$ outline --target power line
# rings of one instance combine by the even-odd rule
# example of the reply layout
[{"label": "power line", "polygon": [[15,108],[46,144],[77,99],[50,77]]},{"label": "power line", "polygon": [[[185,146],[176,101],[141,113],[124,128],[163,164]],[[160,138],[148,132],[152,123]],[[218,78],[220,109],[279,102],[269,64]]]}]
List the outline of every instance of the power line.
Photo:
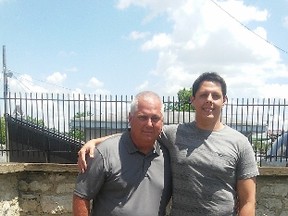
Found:
[{"label": "power line", "polygon": [[13,76],[17,81],[18,79],[19,84],[20,82],[21,88],[23,85],[23,89],[25,92],[25,88],[29,89],[27,90],[30,91],[30,88],[27,86],[20,80],[14,75]]},{"label": "power line", "polygon": [[[64,89],[69,91],[73,91],[73,89],[72,89],[58,85],[46,82],[46,81],[35,79],[33,77],[32,81],[27,79],[23,77],[21,77],[21,79],[31,83],[33,83],[33,80],[43,83],[47,85],[53,86]],[[17,78],[15,74],[21,75],[23,74],[18,73],[13,71],[13,77],[22,85],[29,90],[30,90],[28,86],[23,83],[23,81],[21,81],[21,80]]]},{"label": "power line", "polygon": [[286,54],[288,54],[288,51],[283,49],[270,41],[264,38],[252,30],[247,26],[241,22],[236,18],[228,12],[213,0],[209,0],[212,2],[219,8],[229,16],[245,28],[249,31],[255,35],[259,38],[263,40],[267,43],[271,45],[277,49],[285,53]]},{"label": "power line", "polygon": [[[19,79],[17,78],[15,74],[22,74],[9,70],[7,70],[6,63],[6,48],[7,47],[3,46],[3,66],[3,84],[4,92],[3,90],[4,98],[7,96],[8,92],[8,78],[15,78],[20,84],[23,89],[23,90],[28,89],[30,92],[30,88],[26,85]],[[72,89],[58,85],[46,82],[42,80],[33,79],[32,81],[24,78],[25,77],[21,77],[21,79],[23,79],[27,81],[28,82],[33,83],[33,80],[35,80],[39,82],[45,83],[46,85],[55,86],[59,88],[65,89],[69,91],[73,91],[73,89]],[[2,77],[0,77],[0,80],[2,80]]]}]

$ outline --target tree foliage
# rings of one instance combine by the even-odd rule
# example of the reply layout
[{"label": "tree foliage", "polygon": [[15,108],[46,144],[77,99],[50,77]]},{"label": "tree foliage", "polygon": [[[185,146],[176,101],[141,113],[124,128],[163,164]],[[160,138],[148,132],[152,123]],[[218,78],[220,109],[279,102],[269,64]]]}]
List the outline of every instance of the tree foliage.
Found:
[{"label": "tree foliage", "polygon": [[0,119],[0,144],[5,144],[6,142],[6,129],[5,118],[2,116]]},{"label": "tree foliage", "polygon": [[[84,131],[76,128],[71,127],[69,130],[69,132],[64,134],[63,132],[63,134],[74,139],[82,140],[83,141],[85,140],[85,136]],[[44,127],[50,130],[51,131],[57,132],[58,130],[55,128],[49,128],[45,126],[44,121],[44,120],[36,118],[30,117],[31,116],[26,116],[26,120],[40,127]],[[82,113],[77,112],[74,117],[74,119],[77,118],[83,117],[92,116],[93,114],[89,112],[80,112]]]},{"label": "tree foliage", "polygon": [[74,117],[74,118],[78,118],[83,117],[93,116],[94,115],[90,112],[80,112],[82,113],[77,112]]},{"label": "tree foliage", "polygon": [[195,109],[192,106],[190,101],[191,101],[192,92],[192,88],[188,89],[184,88],[180,90],[179,90],[177,94],[178,98],[178,102],[175,104],[174,109],[174,110],[179,111],[191,111]]},{"label": "tree foliage", "polygon": [[83,141],[85,140],[85,136],[84,131],[79,129],[73,128],[71,128],[68,133],[67,135],[72,138]]},{"label": "tree foliage", "polygon": [[40,127],[44,127],[45,126],[44,121],[44,120],[36,118],[30,117],[31,116],[26,116],[26,120],[29,122],[34,124]]},{"label": "tree foliage", "polygon": [[[71,126],[67,135],[70,137],[83,141],[85,140],[85,134],[83,130],[76,128],[73,126]],[[75,121],[77,118],[93,116],[94,115],[90,112],[77,112],[74,117],[73,120]]]}]

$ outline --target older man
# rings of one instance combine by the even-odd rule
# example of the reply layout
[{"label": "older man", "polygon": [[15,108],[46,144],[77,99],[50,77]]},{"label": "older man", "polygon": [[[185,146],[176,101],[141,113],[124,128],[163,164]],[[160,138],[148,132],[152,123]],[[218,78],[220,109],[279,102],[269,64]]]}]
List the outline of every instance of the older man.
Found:
[{"label": "older man", "polygon": [[131,105],[131,110],[129,114],[129,121],[131,128],[121,135],[116,135],[106,140],[98,146],[95,152],[94,159],[89,159],[87,172],[79,174],[74,192],[73,203],[73,211],[75,216],[86,215],[90,215],[90,200],[94,200],[91,215],[104,216],[114,215],[117,216],[156,216],[160,215],[164,216],[167,204],[171,196],[171,176],[169,156],[167,149],[158,143],[157,139],[162,130],[163,122],[163,105],[159,96],[152,92],[140,92],[135,98]]}]

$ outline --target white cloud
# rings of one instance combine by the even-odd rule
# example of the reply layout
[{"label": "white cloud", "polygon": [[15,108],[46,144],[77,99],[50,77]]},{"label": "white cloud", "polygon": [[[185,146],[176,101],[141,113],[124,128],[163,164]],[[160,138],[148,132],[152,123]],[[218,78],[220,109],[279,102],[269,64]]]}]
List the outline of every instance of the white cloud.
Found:
[{"label": "white cloud", "polygon": [[50,83],[54,84],[58,84],[58,85],[62,83],[67,77],[67,75],[66,74],[62,74],[59,72],[54,72],[54,73],[46,78],[46,80]]},{"label": "white cloud", "polygon": [[144,32],[132,31],[129,36],[130,39],[133,40],[137,40],[146,38],[150,33],[148,32]]},{"label": "white cloud", "polygon": [[95,89],[97,89],[102,88],[104,84],[102,83],[104,82],[99,81],[97,78],[93,77],[88,81],[88,87]]},{"label": "white cloud", "polygon": [[[288,65],[283,64],[279,50],[267,42],[267,31],[262,24],[270,18],[268,9],[260,9],[255,6],[245,4],[243,1],[215,1],[218,5],[208,0],[193,0],[177,1],[177,5],[170,1],[160,4],[160,1],[144,0],[140,1],[132,0],[123,0],[118,2],[125,8],[135,5],[150,9],[150,13],[163,15],[164,11],[173,28],[171,32],[159,32],[151,34],[150,38],[143,42],[141,48],[146,51],[151,50],[158,52],[158,60],[152,73],[159,78],[159,82],[155,84],[157,91],[164,95],[176,94],[178,90],[184,87],[190,87],[197,76],[201,73],[207,71],[215,71],[222,75],[227,81],[231,97],[265,97],[270,95],[287,97],[287,95],[274,93],[282,88],[286,88],[285,84],[278,86],[270,83],[270,79],[288,79]],[[265,90],[269,88],[269,93]],[[271,89],[272,85],[276,87]],[[250,30],[249,26],[253,26]]]},{"label": "white cloud", "polygon": [[97,89],[92,93],[99,95],[109,95],[112,93],[108,90],[104,89]]},{"label": "white cloud", "polygon": [[71,94],[74,95],[72,94],[77,95],[83,95],[84,94],[82,89],[78,88],[74,89],[76,90],[72,90]]},{"label": "white cloud", "polygon": [[137,86],[136,90],[140,92],[140,91],[149,90],[146,88],[149,88],[149,81],[145,80],[147,81],[145,81],[141,84],[138,86]]},{"label": "white cloud", "polygon": [[167,48],[172,45],[172,41],[169,35],[162,33],[160,34],[158,34],[154,35],[152,39],[148,41],[145,42],[142,46],[142,50],[146,50],[159,49]]},{"label": "white cloud", "polygon": [[266,98],[272,98],[276,96],[279,98],[287,98],[288,86],[288,84],[284,85],[280,84],[267,84],[264,86],[259,87],[259,92],[260,90],[262,94],[265,95]]},{"label": "white cloud", "polygon": [[142,7],[149,8],[150,11],[158,12],[158,13],[167,9],[168,8],[172,8],[175,6],[176,6],[182,2],[186,1],[184,0],[177,0],[179,1],[171,0],[160,1],[150,0],[119,0],[117,4],[117,7],[120,9],[125,9],[131,6],[137,6]]},{"label": "white cloud", "polygon": [[14,78],[8,79],[9,86],[9,90],[13,88],[13,92],[21,92],[25,93],[26,92],[37,93],[41,93],[48,92],[47,89],[42,86],[35,84],[31,76],[26,74],[24,74],[16,78],[15,80]]}]

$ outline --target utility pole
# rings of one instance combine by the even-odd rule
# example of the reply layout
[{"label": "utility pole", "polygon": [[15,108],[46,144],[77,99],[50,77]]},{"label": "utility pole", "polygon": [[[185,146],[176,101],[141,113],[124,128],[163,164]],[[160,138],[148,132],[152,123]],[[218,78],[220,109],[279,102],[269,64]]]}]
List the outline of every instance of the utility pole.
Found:
[{"label": "utility pole", "polygon": [[4,107],[4,113],[3,118],[5,122],[5,136],[6,152],[6,162],[8,162],[10,161],[9,157],[9,153],[8,153],[10,148],[9,144],[8,133],[8,127],[6,119],[7,109],[7,103],[8,85],[8,80],[6,64],[6,50],[4,44],[3,46],[3,89]]},{"label": "utility pole", "polygon": [[7,72],[6,65],[6,50],[4,44],[3,47],[3,90],[4,106],[4,115],[6,115],[6,103],[8,88]]},{"label": "utility pole", "polygon": [[4,106],[4,115],[8,114],[7,113],[7,104],[8,88],[8,78],[10,78],[14,75],[13,74],[12,72],[7,72],[6,61],[6,49],[4,44],[3,47],[3,90]]}]

